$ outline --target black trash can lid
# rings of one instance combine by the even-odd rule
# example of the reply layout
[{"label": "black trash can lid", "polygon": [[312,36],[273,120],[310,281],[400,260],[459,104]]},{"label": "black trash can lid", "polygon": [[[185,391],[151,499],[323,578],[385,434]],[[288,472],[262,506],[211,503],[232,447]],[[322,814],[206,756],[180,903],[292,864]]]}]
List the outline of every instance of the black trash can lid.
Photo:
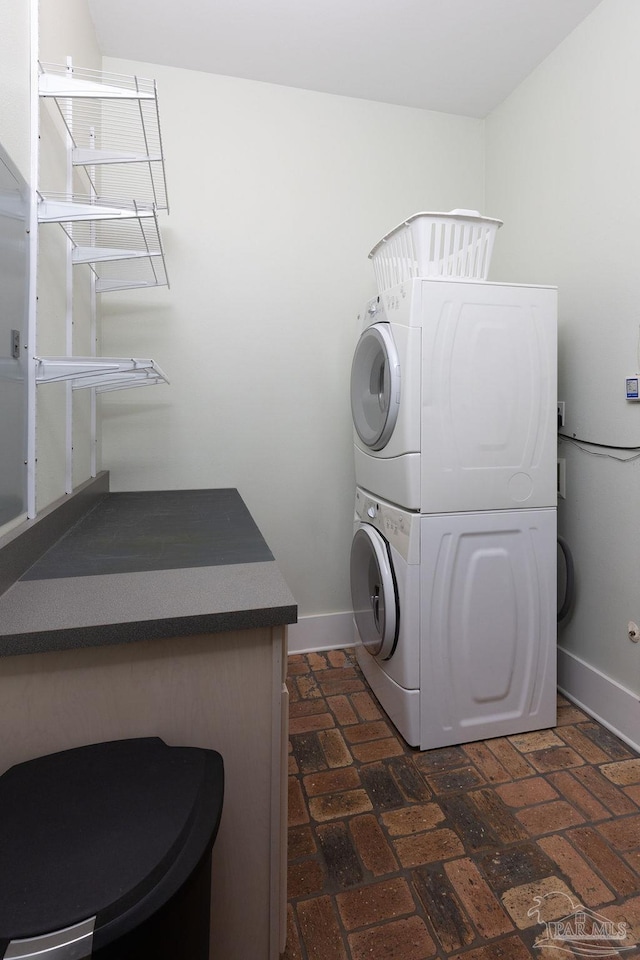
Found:
[{"label": "black trash can lid", "polygon": [[36,936],[97,916],[96,928],[126,916],[128,929],[147,918],[136,914],[136,905],[151,913],[176,892],[214,842],[220,819],[223,795],[223,764],[219,752],[191,747],[169,747],[159,738],[142,738],[94,744],[31,760],[13,767],[0,777],[0,942]]}]

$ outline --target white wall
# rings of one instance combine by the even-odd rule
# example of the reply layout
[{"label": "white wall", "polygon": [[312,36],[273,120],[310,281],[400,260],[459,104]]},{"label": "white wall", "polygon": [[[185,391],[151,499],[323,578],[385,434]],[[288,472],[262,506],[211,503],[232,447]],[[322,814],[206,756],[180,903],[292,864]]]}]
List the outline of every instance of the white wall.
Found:
[{"label": "white wall", "polygon": [[[638,168],[640,129],[638,122],[640,7],[636,0],[606,0],[486,121],[486,208],[505,221],[492,275],[509,280],[559,284],[559,398],[566,401],[566,433],[605,444],[640,445],[640,405],[625,402],[624,379],[640,368],[640,250]],[[559,453],[567,462],[567,498],[559,504],[559,528],[574,552],[577,576],[577,599],[573,617],[560,636],[561,647],[596,672],[640,695],[640,647],[627,640],[627,621],[640,622],[640,586],[638,552],[640,460],[623,464],[607,458],[591,456],[564,442]],[[640,733],[635,700],[635,730]]]},{"label": "white wall", "polygon": [[30,169],[29,132],[30,64],[30,9],[28,0],[0,0],[0,86],[2,93],[0,100],[0,141],[24,177],[28,182]]},{"label": "white wall", "polygon": [[101,55],[86,0],[39,0],[39,59],[44,62],[57,63],[65,63],[67,56],[71,56],[75,65],[99,70],[101,66]]},{"label": "white wall", "polygon": [[277,558],[304,616],[350,610],[348,571],[354,486],[349,390],[349,372],[359,310],[376,289],[367,255],[374,243],[403,217],[422,209],[483,206],[483,124],[479,121],[167,67],[105,59],[105,70],[157,78],[171,211],[161,222],[172,288],[103,295],[102,349],[105,354],[152,356],[168,374],[172,384],[102,397],[103,465],[111,470],[112,489],[238,487]]}]

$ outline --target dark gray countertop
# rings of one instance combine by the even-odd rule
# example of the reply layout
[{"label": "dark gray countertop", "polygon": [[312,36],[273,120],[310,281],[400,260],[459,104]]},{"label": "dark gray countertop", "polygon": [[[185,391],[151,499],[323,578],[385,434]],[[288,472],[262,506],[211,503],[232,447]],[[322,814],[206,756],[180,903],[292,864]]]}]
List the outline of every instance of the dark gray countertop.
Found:
[{"label": "dark gray countertop", "polygon": [[[4,592],[0,596],[0,655],[13,655],[169,637],[274,626],[297,621],[297,607],[270,551],[236,489],[108,493],[103,482],[96,495],[88,496],[84,484],[82,505],[73,516],[67,501],[60,507],[67,512],[68,527],[61,530],[54,509],[42,520],[53,529],[51,544],[30,521],[0,544],[0,567],[5,567]],[[6,589],[7,569],[12,569],[14,580]]]}]

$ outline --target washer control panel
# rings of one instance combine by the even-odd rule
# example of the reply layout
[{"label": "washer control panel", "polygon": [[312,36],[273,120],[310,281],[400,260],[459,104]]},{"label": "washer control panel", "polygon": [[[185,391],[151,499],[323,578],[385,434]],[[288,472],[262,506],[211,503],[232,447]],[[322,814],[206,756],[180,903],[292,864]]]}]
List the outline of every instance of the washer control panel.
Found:
[{"label": "washer control panel", "polygon": [[[410,555],[412,551],[413,541],[417,542],[419,518],[384,501],[378,500],[359,488],[356,492],[355,510],[356,520],[370,524],[380,531],[387,541],[409,562],[419,562],[419,558],[413,559]],[[419,550],[419,546],[416,542],[415,547]]]}]

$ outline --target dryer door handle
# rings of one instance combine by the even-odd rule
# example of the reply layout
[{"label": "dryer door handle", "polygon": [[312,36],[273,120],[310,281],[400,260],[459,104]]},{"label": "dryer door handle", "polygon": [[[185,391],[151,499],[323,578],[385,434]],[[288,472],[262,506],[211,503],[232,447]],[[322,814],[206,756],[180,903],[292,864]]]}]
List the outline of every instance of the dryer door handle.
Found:
[{"label": "dryer door handle", "polygon": [[371,598],[371,604],[373,612],[374,621],[376,628],[379,633],[381,632],[380,615],[380,585],[376,584],[374,587],[374,592]]}]

